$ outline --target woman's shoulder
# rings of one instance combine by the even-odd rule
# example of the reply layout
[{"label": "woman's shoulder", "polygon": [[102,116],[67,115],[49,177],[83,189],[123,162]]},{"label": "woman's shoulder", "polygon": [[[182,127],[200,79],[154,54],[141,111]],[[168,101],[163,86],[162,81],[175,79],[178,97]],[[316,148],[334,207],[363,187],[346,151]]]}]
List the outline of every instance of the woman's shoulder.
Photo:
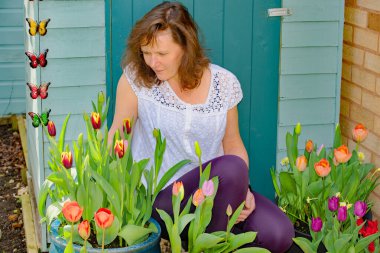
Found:
[{"label": "woman's shoulder", "polygon": [[210,68],[212,73],[215,75],[222,75],[226,78],[233,80],[237,79],[237,78],[234,73],[233,73],[229,70],[216,64],[210,64]]}]

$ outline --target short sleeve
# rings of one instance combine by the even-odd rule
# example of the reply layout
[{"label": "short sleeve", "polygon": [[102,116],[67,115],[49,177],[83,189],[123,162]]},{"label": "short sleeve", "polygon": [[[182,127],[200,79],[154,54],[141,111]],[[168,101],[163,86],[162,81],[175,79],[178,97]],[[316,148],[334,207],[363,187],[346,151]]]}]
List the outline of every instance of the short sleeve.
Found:
[{"label": "short sleeve", "polygon": [[140,93],[141,89],[141,88],[136,85],[135,80],[135,74],[130,65],[126,66],[123,72],[129,83],[132,89],[135,93],[137,96]]},{"label": "short sleeve", "polygon": [[228,109],[230,109],[237,105],[242,99],[243,98],[243,94],[239,80],[237,79],[235,75],[231,74],[231,76],[229,86],[229,90],[230,90],[229,94]]}]

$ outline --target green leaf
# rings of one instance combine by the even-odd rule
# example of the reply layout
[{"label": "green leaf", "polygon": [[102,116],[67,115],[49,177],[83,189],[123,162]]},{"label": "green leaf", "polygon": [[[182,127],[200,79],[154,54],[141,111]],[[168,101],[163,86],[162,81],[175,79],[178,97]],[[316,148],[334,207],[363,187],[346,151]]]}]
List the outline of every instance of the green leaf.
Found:
[{"label": "green leaf", "polygon": [[224,238],[219,237],[212,234],[204,233],[203,233],[197,237],[194,244],[195,246],[193,251],[194,253],[204,251],[202,250],[208,249],[213,247],[220,242],[224,240]]},{"label": "green leaf", "polygon": [[234,252],[235,253],[270,253],[270,251],[266,249],[262,248],[252,247],[248,247],[250,248],[246,248],[240,249]]},{"label": "green leaf", "polygon": [[243,208],[244,208],[245,202],[242,202],[240,205],[235,211],[231,217],[228,223],[227,228],[227,232],[230,232],[235,223],[236,223],[237,219],[239,216]]},{"label": "green leaf", "polygon": [[278,185],[276,173],[276,170],[273,166],[270,170],[270,174],[271,174],[272,181],[275,191],[277,195],[277,196],[281,196],[280,190]]},{"label": "green leaf", "polygon": [[172,230],[173,224],[172,218],[167,214],[164,210],[156,209],[161,218],[164,222],[167,230],[168,232]]},{"label": "green leaf", "polygon": [[72,253],[74,252],[72,238],[70,238],[69,241],[68,241],[64,251],[64,253]]},{"label": "green leaf", "polygon": [[352,236],[351,234],[343,234],[339,239],[334,242],[334,247],[337,253],[338,252],[344,252],[343,248],[348,245],[346,244],[351,240]]},{"label": "green leaf", "polygon": [[333,149],[336,148],[337,148],[342,145],[341,135],[341,131],[340,126],[338,123],[335,129],[335,133],[334,140]]},{"label": "green leaf", "polygon": [[[117,236],[120,229],[120,224],[119,220],[115,215],[114,220],[111,226],[105,229],[105,236],[104,245],[107,245],[114,241]],[[101,245],[102,241],[103,233],[103,229],[102,229],[96,225],[96,229],[97,233],[96,236],[98,244]]]},{"label": "green leaf", "polygon": [[284,171],[279,174],[279,178],[281,186],[281,190],[286,193],[290,193],[297,194],[296,182],[295,181],[292,173]]},{"label": "green leaf", "polygon": [[358,242],[355,247],[355,252],[360,252],[366,248],[367,248],[370,243],[375,240],[379,238],[380,234],[380,232],[377,233],[369,236],[368,236],[364,238],[361,238]]},{"label": "green leaf", "polygon": [[228,241],[230,245],[228,249],[228,252],[231,252],[240,247],[248,243],[250,243],[254,241],[256,237],[257,233],[258,232],[247,232],[243,233],[235,235],[231,234],[229,239],[228,240]]},{"label": "green leaf", "polygon": [[181,234],[183,230],[189,222],[190,222],[195,218],[195,214],[186,214],[182,216],[179,220],[179,233]]},{"label": "green leaf", "polygon": [[312,244],[308,239],[300,237],[296,237],[298,238],[293,238],[293,241],[302,249],[304,253],[315,253],[318,252],[314,249]]},{"label": "green leaf", "polygon": [[288,156],[289,162],[292,168],[294,167],[295,163],[295,161],[293,151],[293,136],[288,132],[287,131],[286,138],[287,155]]},{"label": "green leaf", "polygon": [[122,237],[127,243],[129,245],[133,245],[142,238],[151,233],[155,231],[154,230],[150,228],[146,228],[141,226],[131,225],[128,224],[122,228],[118,235]]},{"label": "green leaf", "polygon": [[70,117],[70,112],[66,117],[63,123],[60,135],[58,141],[58,150],[61,154],[63,151],[63,150],[65,142],[65,137],[67,125],[68,121]]},{"label": "green leaf", "polygon": [[39,195],[38,198],[38,210],[41,217],[44,217],[45,215],[45,205],[49,191],[53,184],[51,181],[47,180],[45,180],[40,189]]}]

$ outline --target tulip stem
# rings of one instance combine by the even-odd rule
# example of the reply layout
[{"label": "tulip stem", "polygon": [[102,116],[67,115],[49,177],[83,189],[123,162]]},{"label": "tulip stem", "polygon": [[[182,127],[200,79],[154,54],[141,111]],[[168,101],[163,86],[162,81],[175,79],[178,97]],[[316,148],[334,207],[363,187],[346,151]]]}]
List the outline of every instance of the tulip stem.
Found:
[{"label": "tulip stem", "polygon": [[103,229],[102,242],[102,253],[104,252],[104,248],[105,234],[105,229]]},{"label": "tulip stem", "polygon": [[342,182],[341,187],[342,185],[341,192],[343,192],[344,178],[345,164],[344,162],[342,165]]},{"label": "tulip stem", "polygon": [[200,175],[200,179],[198,180],[201,180],[202,172],[202,164],[201,157],[199,157],[199,163]]}]

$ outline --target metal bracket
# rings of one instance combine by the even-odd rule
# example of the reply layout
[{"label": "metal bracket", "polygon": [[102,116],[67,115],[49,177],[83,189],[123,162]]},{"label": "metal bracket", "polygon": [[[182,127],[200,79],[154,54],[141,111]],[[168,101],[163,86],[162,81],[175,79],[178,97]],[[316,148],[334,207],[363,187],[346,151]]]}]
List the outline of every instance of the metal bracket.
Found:
[{"label": "metal bracket", "polygon": [[292,13],[290,9],[288,8],[270,8],[272,9],[268,9],[268,15],[269,17],[284,16],[288,16],[292,15]]}]

